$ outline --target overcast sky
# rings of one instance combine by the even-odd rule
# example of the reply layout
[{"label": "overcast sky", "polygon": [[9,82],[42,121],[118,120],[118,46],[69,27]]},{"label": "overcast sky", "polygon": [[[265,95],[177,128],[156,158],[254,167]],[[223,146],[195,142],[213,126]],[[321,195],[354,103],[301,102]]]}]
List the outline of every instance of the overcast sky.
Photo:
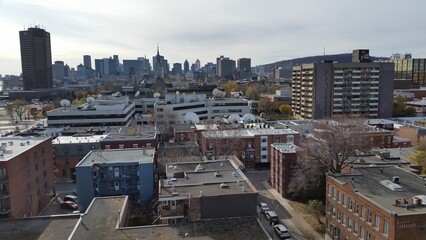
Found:
[{"label": "overcast sky", "polygon": [[236,60],[242,57],[252,58],[252,65],[264,64],[292,58],[316,55],[322,55],[325,47],[326,54],[350,52],[357,48],[368,48],[372,56],[388,56],[393,53],[412,53],[414,57],[426,57],[426,0],[418,0],[252,0],[114,0],[0,0],[0,74],[21,74],[19,31],[35,24],[42,26],[51,34],[52,52],[52,61],[61,60],[73,67],[83,62],[82,57],[86,53],[92,56],[92,65],[95,58],[102,58],[118,54],[120,60],[131,59],[146,55],[152,61],[158,43],[160,47],[160,52],[170,63],[188,61],[192,64],[198,58],[203,66],[206,62],[215,62],[216,57],[224,55]]}]

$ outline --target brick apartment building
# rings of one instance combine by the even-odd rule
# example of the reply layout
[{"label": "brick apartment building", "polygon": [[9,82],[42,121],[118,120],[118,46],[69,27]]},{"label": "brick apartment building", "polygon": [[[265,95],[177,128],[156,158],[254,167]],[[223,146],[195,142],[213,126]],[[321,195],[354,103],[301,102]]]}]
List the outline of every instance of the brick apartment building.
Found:
[{"label": "brick apartment building", "polygon": [[53,140],[54,157],[55,167],[55,176],[57,180],[76,180],[75,167],[91,150],[96,149],[100,149],[101,147],[100,141],[108,135],[92,135],[88,135],[70,136],[60,136]]},{"label": "brick apartment building", "polygon": [[50,138],[42,137],[38,138],[30,137],[20,138],[22,137],[5,137],[0,139],[1,146],[0,153],[0,218],[19,218],[32,216],[36,215],[48,205],[52,197],[55,195],[52,146],[52,142]]},{"label": "brick apartment building", "polygon": [[270,166],[270,179],[272,187],[279,193],[284,197],[288,197],[287,191],[291,178],[295,169],[297,165],[297,152],[299,149],[296,145],[289,143],[275,143],[271,145],[271,151]]},{"label": "brick apartment building", "polygon": [[158,143],[155,131],[151,132],[148,132],[141,135],[134,135],[128,136],[130,135],[116,134],[110,134],[106,137],[101,140],[100,139],[101,149],[118,149],[141,148],[145,147],[150,148],[156,148]]},{"label": "brick apartment building", "polygon": [[271,153],[270,144],[275,143],[291,143],[296,145],[300,145],[300,134],[293,130],[289,129],[275,129],[268,125],[260,125],[260,128],[251,128],[255,125],[246,124],[244,129],[229,130],[203,131],[200,135],[200,146],[202,153],[209,158],[213,158],[219,156],[224,156],[235,155],[245,164],[246,168],[253,168],[256,166],[269,165]]},{"label": "brick apartment building", "polygon": [[326,179],[326,186],[327,190],[326,199],[326,239],[346,239],[353,240],[358,239],[379,240],[383,239],[402,240],[408,239],[413,240],[425,239],[426,233],[426,202],[425,181],[417,175],[412,173],[408,169],[395,166],[369,166],[352,168],[352,172],[347,174],[340,174],[328,175]]}]

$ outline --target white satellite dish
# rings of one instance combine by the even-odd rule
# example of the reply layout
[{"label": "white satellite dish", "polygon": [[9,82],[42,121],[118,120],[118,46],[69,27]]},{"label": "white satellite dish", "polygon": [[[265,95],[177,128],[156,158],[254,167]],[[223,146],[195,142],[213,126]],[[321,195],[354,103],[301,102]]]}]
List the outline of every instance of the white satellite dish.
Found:
[{"label": "white satellite dish", "polygon": [[184,119],[185,123],[195,124],[200,122],[198,115],[193,112],[189,112],[185,114]]},{"label": "white satellite dish", "polygon": [[226,96],[226,92],[223,91],[217,88],[215,88],[212,92],[212,94],[214,97],[221,98]]},{"label": "white satellite dish", "polygon": [[155,98],[159,98],[160,97],[160,93],[154,93],[153,97]]},{"label": "white satellite dish", "polygon": [[236,123],[240,120],[240,116],[237,114],[232,114],[228,117],[228,121],[231,123]]},{"label": "white satellite dish", "polygon": [[71,102],[67,99],[62,99],[60,102],[60,104],[64,109],[66,112],[66,108],[70,106],[71,104]]},{"label": "white satellite dish", "polygon": [[94,98],[89,96],[89,97],[86,98],[86,102],[90,105],[88,106],[93,106],[95,102],[95,99]]},{"label": "white satellite dish", "polygon": [[115,97],[120,97],[123,95],[119,92],[118,92],[111,94]]},{"label": "white satellite dish", "polygon": [[243,118],[244,123],[254,123],[255,121],[255,116],[252,114],[245,114]]},{"label": "white satellite dish", "polygon": [[140,91],[137,91],[135,94],[135,98],[138,98],[140,95]]}]

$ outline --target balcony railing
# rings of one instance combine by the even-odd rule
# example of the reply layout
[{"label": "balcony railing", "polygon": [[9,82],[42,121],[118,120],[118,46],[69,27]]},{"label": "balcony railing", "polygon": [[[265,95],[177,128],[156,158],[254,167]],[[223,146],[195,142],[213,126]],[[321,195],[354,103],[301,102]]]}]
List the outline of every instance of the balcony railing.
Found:
[{"label": "balcony railing", "polygon": [[179,216],[183,216],[184,214],[184,207],[182,206],[177,206],[175,210],[171,210],[161,209],[160,212],[160,216],[163,217]]}]

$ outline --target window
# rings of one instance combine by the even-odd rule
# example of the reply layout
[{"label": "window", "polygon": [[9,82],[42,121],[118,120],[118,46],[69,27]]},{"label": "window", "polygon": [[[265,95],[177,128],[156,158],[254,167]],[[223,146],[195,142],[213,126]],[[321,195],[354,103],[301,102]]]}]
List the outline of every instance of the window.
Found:
[{"label": "window", "polygon": [[281,137],[277,136],[276,135],[274,143],[275,142],[276,143],[280,143],[280,138]]},{"label": "window", "polygon": [[377,214],[375,217],[375,221],[374,226],[377,230],[378,229],[380,228],[380,218]]},{"label": "window", "polygon": [[119,149],[124,149],[124,144],[119,144]]},{"label": "window", "polygon": [[347,203],[346,200],[347,200],[346,195],[343,194],[343,204],[345,207]]},{"label": "window", "polygon": [[262,138],[261,141],[263,143],[267,142],[267,139],[266,138]]},{"label": "window", "polygon": [[41,150],[42,154],[46,153],[45,152],[45,147],[42,147]]},{"label": "window", "polygon": [[327,186],[327,191],[328,195],[331,195],[331,187],[329,183]]},{"label": "window", "polygon": [[384,222],[383,234],[388,235],[389,231],[389,221],[388,223],[385,219]]},{"label": "window", "polygon": [[361,207],[361,218],[365,218],[366,214],[366,210],[365,207]]},{"label": "window", "polygon": [[43,166],[45,166],[46,162],[46,160],[44,158],[43,160],[42,163],[43,161]]},{"label": "window", "polygon": [[342,217],[341,222],[342,220],[342,225],[344,225],[345,227],[346,223],[346,214],[344,213],[342,213]]},{"label": "window", "polygon": [[363,239],[364,237],[364,232],[365,234],[364,230],[365,232],[364,227],[361,227],[360,230],[360,234],[359,235],[360,239]]},{"label": "window", "polygon": [[355,203],[355,213],[358,214],[359,212],[359,207],[360,207],[358,203]]},{"label": "window", "polygon": [[348,229],[352,230],[352,219],[348,217],[348,227],[347,225]]},{"label": "window", "polygon": [[358,232],[358,223],[356,222],[355,221],[354,226],[353,232],[356,233]]},{"label": "window", "polygon": [[138,148],[138,144],[133,144],[133,148]]},{"label": "window", "polygon": [[112,147],[109,145],[105,145],[105,149],[110,149]]},{"label": "window", "polygon": [[337,196],[337,201],[340,202],[341,202],[341,193],[339,190]]},{"label": "window", "polygon": [[352,210],[353,208],[353,202],[351,198],[349,196],[349,209]]},{"label": "window", "polygon": [[47,173],[46,175],[46,170],[44,170],[43,173],[43,177],[46,177]]},{"label": "window", "polygon": [[151,143],[146,143],[146,147],[151,147]]},{"label": "window", "polygon": [[370,223],[372,222],[372,214],[371,210],[368,210],[367,217],[367,222]]},{"label": "window", "polygon": [[336,190],[333,186],[333,190],[332,197],[335,198],[336,196]]},{"label": "window", "polygon": [[64,168],[62,171],[62,176],[66,176],[67,174],[66,175],[66,170]]},{"label": "window", "polygon": [[293,145],[294,141],[294,136],[292,135],[288,135],[286,138],[287,143],[292,143]]},{"label": "window", "polygon": [[34,166],[35,167],[35,171],[39,170],[38,169],[38,164],[36,162]]},{"label": "window", "polygon": [[67,157],[65,160],[65,165],[69,165],[70,163],[69,164],[69,159]]}]

